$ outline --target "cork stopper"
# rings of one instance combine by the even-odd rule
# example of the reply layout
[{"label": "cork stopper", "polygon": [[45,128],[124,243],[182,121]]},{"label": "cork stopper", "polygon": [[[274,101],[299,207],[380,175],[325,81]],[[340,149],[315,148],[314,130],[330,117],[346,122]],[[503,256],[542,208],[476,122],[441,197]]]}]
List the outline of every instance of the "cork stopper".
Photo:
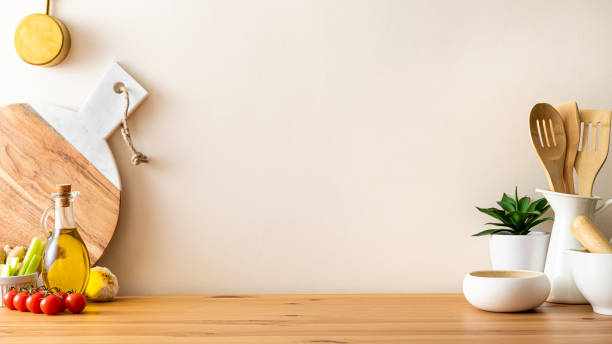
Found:
[{"label": "cork stopper", "polygon": [[70,193],[71,191],[71,184],[57,184],[56,187],[56,192],[61,194],[66,193]]},{"label": "cork stopper", "polygon": [[59,201],[59,205],[62,207],[69,207],[70,205],[71,193],[71,185],[69,184],[57,184],[56,187],[56,191],[58,195]]}]

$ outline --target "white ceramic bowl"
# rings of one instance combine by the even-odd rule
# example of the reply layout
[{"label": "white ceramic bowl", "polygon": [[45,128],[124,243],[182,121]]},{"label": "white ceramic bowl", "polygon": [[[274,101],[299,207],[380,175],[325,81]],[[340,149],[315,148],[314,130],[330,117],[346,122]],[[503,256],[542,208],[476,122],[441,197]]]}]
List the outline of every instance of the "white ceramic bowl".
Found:
[{"label": "white ceramic bowl", "polygon": [[579,250],[567,250],[565,254],[568,254],[573,278],[576,285],[583,295],[592,306],[594,312],[606,315],[612,315],[612,254],[605,254],[591,253]]},{"label": "white ceramic bowl", "polygon": [[463,293],[467,300],[475,307],[486,311],[497,312],[518,312],[530,310],[536,308],[544,302],[548,296],[550,291],[550,284],[548,279],[544,273],[532,271],[520,270],[483,270],[468,273],[465,277],[463,283]]}]

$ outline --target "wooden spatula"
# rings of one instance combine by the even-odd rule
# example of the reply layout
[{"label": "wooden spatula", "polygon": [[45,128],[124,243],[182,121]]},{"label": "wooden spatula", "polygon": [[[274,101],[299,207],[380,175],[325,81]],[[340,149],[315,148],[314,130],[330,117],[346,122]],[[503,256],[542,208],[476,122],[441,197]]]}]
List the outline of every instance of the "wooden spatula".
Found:
[{"label": "wooden spatula", "polygon": [[569,194],[575,194],[574,177],[574,165],[580,138],[580,127],[579,110],[576,101],[569,101],[555,106],[556,109],[562,117],[566,136],[566,150],[563,177],[564,175],[565,192]]},{"label": "wooden spatula", "polygon": [[592,190],[595,178],[607,158],[609,148],[610,136],[610,124],[612,116],[612,111],[606,110],[580,110],[581,130],[581,142],[576,157],[575,166],[578,177],[579,187],[579,195],[588,196],[592,196]]},{"label": "wooden spatula", "polygon": [[564,192],[563,174],[566,148],[566,136],[562,118],[555,108],[549,104],[543,103],[539,103],[532,108],[529,120],[532,144],[546,173],[551,190],[557,192]]}]

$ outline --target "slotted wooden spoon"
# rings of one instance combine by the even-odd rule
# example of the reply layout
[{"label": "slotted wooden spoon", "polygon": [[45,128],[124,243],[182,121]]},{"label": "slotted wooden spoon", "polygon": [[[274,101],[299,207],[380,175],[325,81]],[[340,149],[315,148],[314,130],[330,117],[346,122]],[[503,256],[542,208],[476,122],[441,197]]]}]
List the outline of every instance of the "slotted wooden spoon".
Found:
[{"label": "slotted wooden spoon", "polygon": [[592,196],[592,190],[595,178],[607,158],[609,148],[610,136],[610,126],[612,115],[612,111],[606,110],[580,110],[581,130],[581,142],[576,157],[575,166],[578,177],[579,187],[579,195],[588,196]]},{"label": "slotted wooden spoon", "polygon": [[555,108],[549,104],[545,103],[539,103],[532,108],[529,120],[532,144],[545,171],[551,190],[557,192],[564,192],[563,174],[566,148],[566,136],[562,118]]},{"label": "slotted wooden spoon", "polygon": [[576,101],[570,101],[558,105],[555,107],[561,116],[563,120],[566,137],[566,151],[563,176],[564,174],[565,192],[569,194],[575,194],[574,177],[573,171],[580,138],[580,127],[579,110]]}]

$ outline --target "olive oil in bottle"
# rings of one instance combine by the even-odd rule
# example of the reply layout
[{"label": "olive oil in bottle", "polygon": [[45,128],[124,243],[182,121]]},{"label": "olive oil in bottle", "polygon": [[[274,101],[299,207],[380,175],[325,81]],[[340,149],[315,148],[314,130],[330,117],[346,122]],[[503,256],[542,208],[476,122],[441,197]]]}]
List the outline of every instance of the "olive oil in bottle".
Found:
[{"label": "olive oil in bottle", "polygon": [[[67,184],[57,185],[57,192],[53,193],[55,222],[54,231],[48,239],[46,247],[43,254],[42,275],[44,283],[47,288],[57,287],[64,291],[73,290],[84,294],[89,277],[90,262],[87,249],[77,230],[74,219],[73,202],[79,192],[71,192],[71,186]],[[40,225],[45,226],[49,208],[44,214]]]}]

